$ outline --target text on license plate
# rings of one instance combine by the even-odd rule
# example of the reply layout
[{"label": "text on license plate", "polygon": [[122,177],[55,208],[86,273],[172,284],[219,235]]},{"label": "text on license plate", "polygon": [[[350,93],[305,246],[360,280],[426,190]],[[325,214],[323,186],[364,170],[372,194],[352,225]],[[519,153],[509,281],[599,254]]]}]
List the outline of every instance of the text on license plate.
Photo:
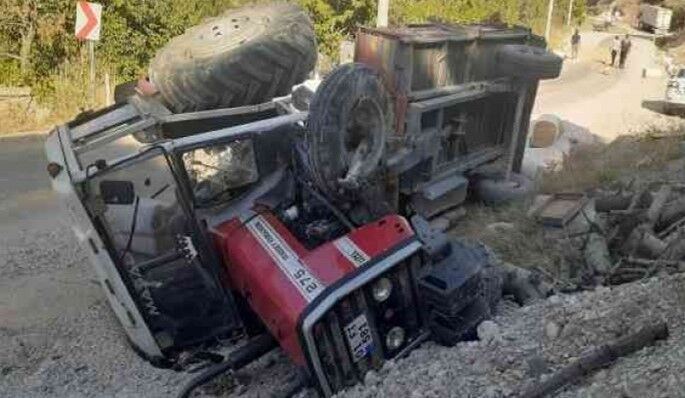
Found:
[{"label": "text on license plate", "polygon": [[348,344],[352,353],[353,361],[356,362],[374,350],[374,342],[369,324],[365,315],[361,314],[356,318],[345,326],[345,332]]}]

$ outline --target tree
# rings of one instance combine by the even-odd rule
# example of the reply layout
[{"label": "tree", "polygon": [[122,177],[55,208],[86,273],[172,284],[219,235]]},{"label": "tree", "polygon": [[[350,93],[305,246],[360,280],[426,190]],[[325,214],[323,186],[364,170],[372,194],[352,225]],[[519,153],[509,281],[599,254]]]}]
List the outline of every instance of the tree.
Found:
[{"label": "tree", "polygon": [[501,0],[497,1],[485,0],[395,0],[391,6],[392,20],[397,24],[420,23],[435,19],[446,22],[455,22],[464,23],[484,21],[515,23],[520,22],[522,4],[522,0]]},{"label": "tree", "polygon": [[[67,0],[0,0],[0,6],[5,12],[0,15],[0,61],[0,66],[4,66],[0,71],[13,70],[12,64],[18,63],[20,76],[1,76],[10,80],[19,78],[24,81],[31,81],[35,76],[36,67],[46,70],[51,70],[58,65],[66,58],[74,54],[68,50],[67,24],[66,12],[69,8],[73,12],[74,2]],[[71,50],[76,47],[72,43]]]},{"label": "tree", "polygon": [[354,34],[358,26],[370,24],[375,19],[377,2],[376,0],[299,0],[298,2],[308,11],[314,22],[320,51],[329,56],[337,58],[338,51],[340,42]]},{"label": "tree", "polygon": [[[9,42],[4,43],[2,51],[0,55],[5,58],[13,59],[20,63],[20,70],[23,75],[27,72],[30,64],[30,56],[36,33],[38,16],[38,3],[34,0],[3,0],[0,4],[4,12],[0,18],[0,23],[4,28],[4,35]],[[14,45],[7,43],[15,43]]]}]

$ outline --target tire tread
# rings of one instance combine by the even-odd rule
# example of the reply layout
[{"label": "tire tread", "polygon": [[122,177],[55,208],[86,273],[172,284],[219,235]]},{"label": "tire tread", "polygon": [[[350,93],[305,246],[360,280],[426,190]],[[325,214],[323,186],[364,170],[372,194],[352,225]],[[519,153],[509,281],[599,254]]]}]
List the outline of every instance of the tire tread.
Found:
[{"label": "tire tread", "polygon": [[[195,26],[184,34],[173,39],[157,54],[150,66],[150,76],[164,100],[174,112],[183,112],[251,105],[265,102],[277,96],[287,95],[294,85],[304,80],[313,69],[316,61],[316,41],[311,20],[301,8],[286,2],[254,7],[254,16],[272,15],[266,30],[248,42],[240,43],[230,37],[220,44],[203,42],[188,34],[199,29]],[[199,60],[181,56],[181,48],[189,45],[207,47],[207,51],[215,51],[215,55]],[[231,18],[231,11],[218,18]],[[216,23],[215,18],[204,23]]]}]

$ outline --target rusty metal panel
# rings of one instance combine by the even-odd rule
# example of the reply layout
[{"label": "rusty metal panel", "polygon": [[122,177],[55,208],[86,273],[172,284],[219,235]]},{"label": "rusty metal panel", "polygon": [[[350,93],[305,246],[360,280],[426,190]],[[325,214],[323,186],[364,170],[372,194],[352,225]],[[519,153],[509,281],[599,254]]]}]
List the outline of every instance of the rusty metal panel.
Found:
[{"label": "rusty metal panel", "polygon": [[500,45],[516,43],[521,44],[526,43],[530,38],[530,31],[523,28],[509,28],[498,25],[459,25],[427,24],[393,28],[361,28],[357,37],[355,60],[371,65],[381,71],[393,89],[393,94],[397,97],[410,96],[411,92],[476,81],[489,80],[500,77],[495,75],[496,52]]},{"label": "rusty metal panel", "polygon": [[[435,149],[445,146],[445,134],[457,126],[463,135],[460,142],[464,152],[470,154],[483,148],[498,147],[508,140],[513,131],[509,95],[504,92],[487,92],[464,98],[448,91],[474,84],[485,84],[503,79],[497,72],[497,51],[503,44],[525,44],[531,41],[530,29],[517,27],[512,28],[502,25],[461,25],[428,24],[389,28],[360,28],[357,38],[355,60],[371,66],[380,71],[387,83],[394,101],[395,119],[394,131],[398,138],[405,138],[411,135],[428,136],[427,128],[437,131],[438,135],[433,141],[434,148],[426,148],[421,156],[433,157],[433,169],[441,162]],[[436,112],[437,108],[439,112],[438,125],[424,126],[425,112]],[[450,103],[431,99],[437,95],[449,99]],[[530,104],[526,104],[525,114],[529,114],[533,99],[529,98]],[[518,150],[514,157],[516,168],[520,165]]]}]

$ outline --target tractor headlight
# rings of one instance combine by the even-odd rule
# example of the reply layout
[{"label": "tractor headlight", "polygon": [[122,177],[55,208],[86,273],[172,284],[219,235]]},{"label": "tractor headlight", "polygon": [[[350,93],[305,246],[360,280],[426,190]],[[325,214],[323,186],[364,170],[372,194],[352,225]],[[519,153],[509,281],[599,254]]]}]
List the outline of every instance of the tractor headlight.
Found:
[{"label": "tractor headlight", "polygon": [[393,286],[390,280],[386,278],[382,278],[373,284],[372,289],[372,295],[374,299],[378,302],[382,302],[388,299],[392,292]]},{"label": "tractor headlight", "polygon": [[405,332],[403,328],[397,326],[390,329],[386,336],[385,343],[387,348],[391,351],[395,350],[402,346],[404,342],[405,338]]}]

